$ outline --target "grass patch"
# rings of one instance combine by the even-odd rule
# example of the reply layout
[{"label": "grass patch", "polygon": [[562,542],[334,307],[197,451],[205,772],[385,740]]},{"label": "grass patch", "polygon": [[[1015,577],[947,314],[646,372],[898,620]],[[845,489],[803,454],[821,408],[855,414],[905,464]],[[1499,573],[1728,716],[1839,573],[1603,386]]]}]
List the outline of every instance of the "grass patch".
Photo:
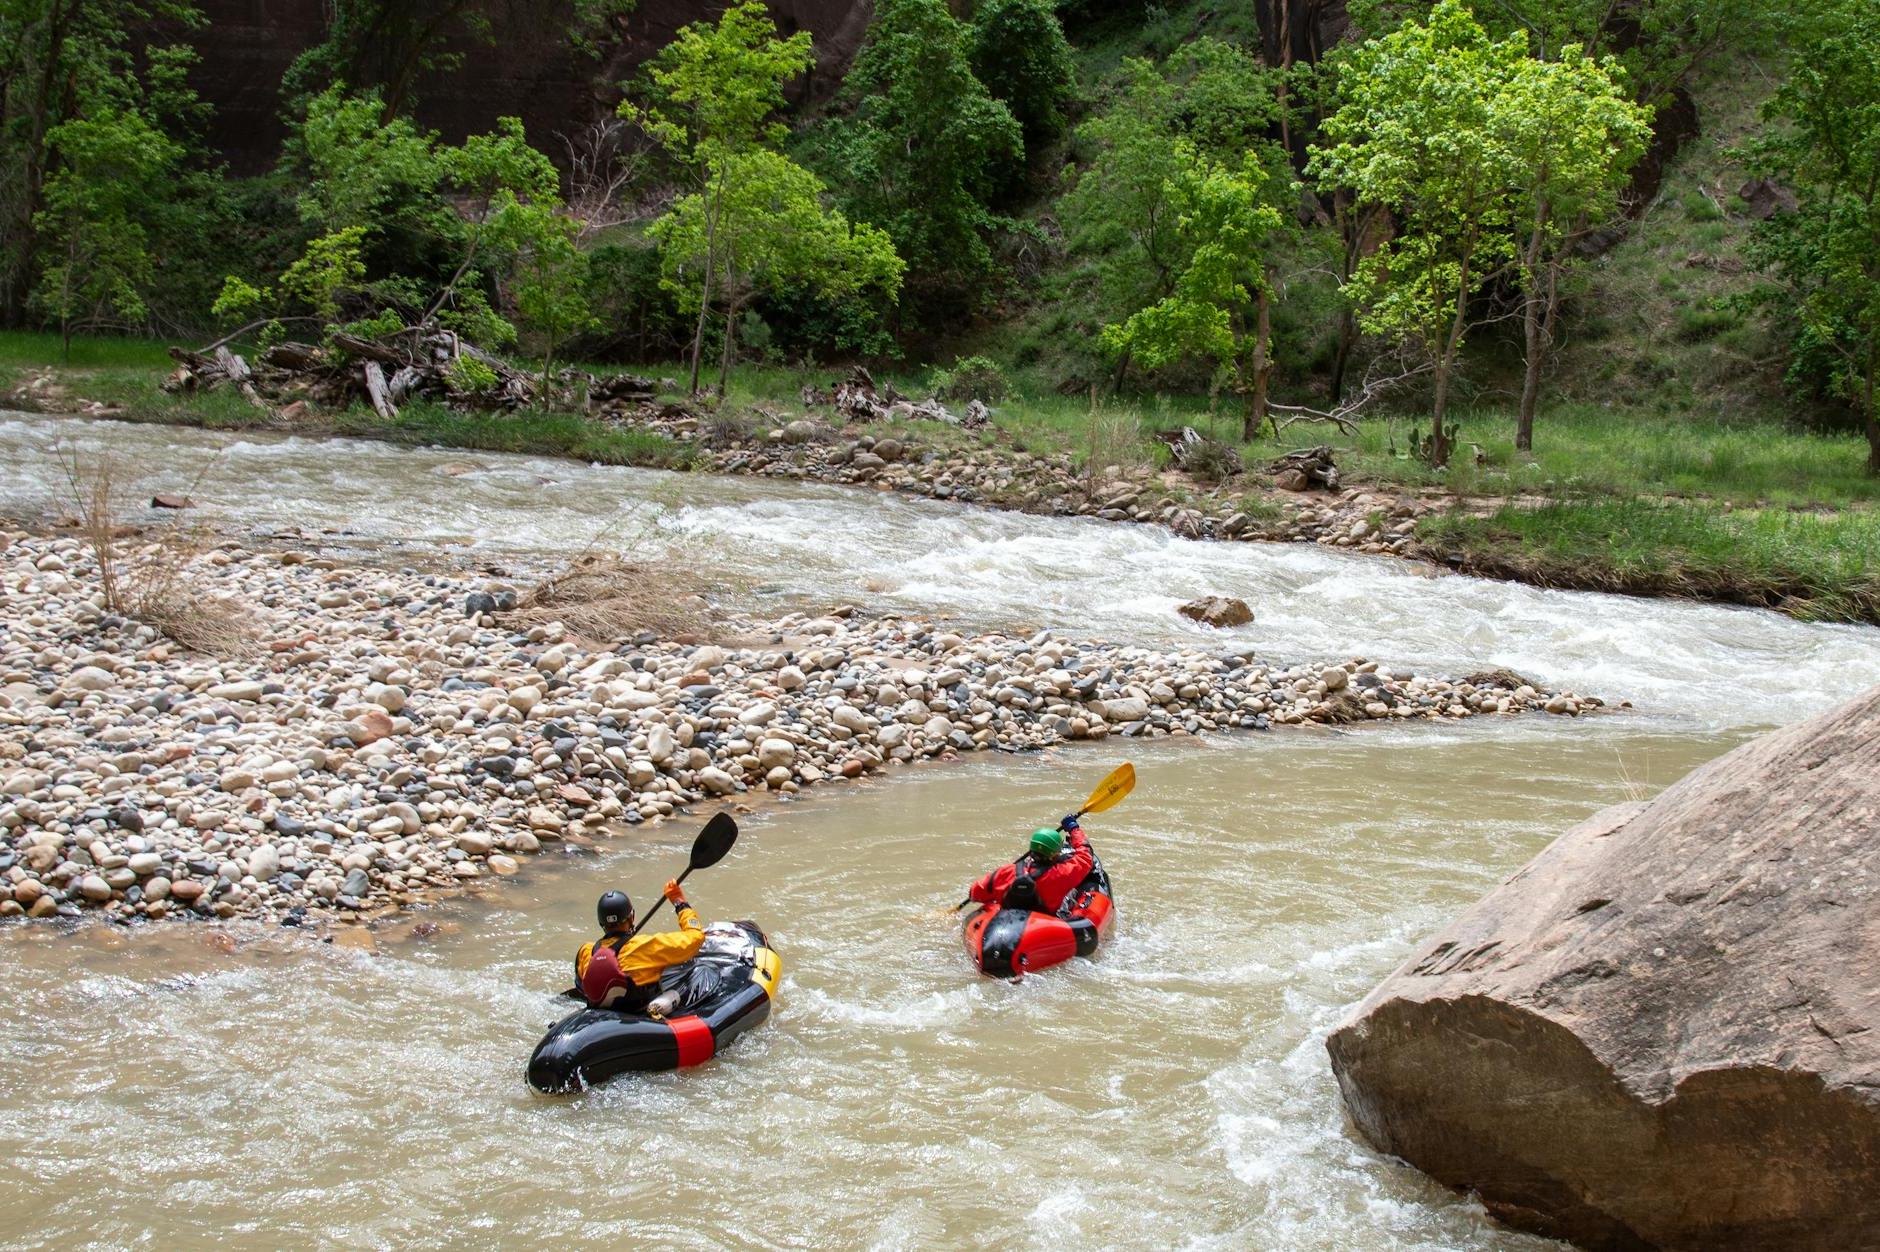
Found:
[{"label": "grass patch", "polygon": [[169,341],[121,336],[80,336],[72,339],[69,359],[62,359],[60,336],[54,333],[13,330],[0,332],[0,367],[20,369],[50,366],[84,370],[107,368],[167,371],[173,363],[167,351]]},{"label": "grass patch", "polygon": [[[1502,410],[1460,414],[1460,447],[1451,469],[1439,473],[1403,456],[1411,419],[1366,422],[1339,458],[1349,477],[1413,486],[1442,486],[1457,494],[1536,494],[1565,498],[1608,496],[1678,496],[1739,504],[1810,508],[1872,505],[1880,501],[1880,481],[1864,472],[1866,445],[1858,435],[1821,435],[1769,421],[1747,420],[1731,423],[1621,411],[1590,404],[1559,405],[1537,415],[1533,456],[1514,452],[1514,415]],[[1476,463],[1473,445],[1481,450],[1483,464]]]},{"label": "grass patch", "polygon": [[1822,515],[1771,510],[1732,510],[1709,504],[1633,501],[1560,502],[1536,508],[1505,506],[1486,518],[1457,513],[1423,518],[1416,534],[1431,549],[1467,572],[1556,587],[1697,598],[1773,608],[1800,619],[1880,624],[1880,514],[1870,511]]},{"label": "grass patch", "polygon": [[655,432],[606,426],[577,414],[526,410],[509,413],[459,413],[435,402],[415,401],[406,405],[390,423],[365,408],[352,408],[336,416],[335,430],[342,434],[386,439],[406,443],[431,443],[474,450],[560,456],[604,464],[682,470],[693,467],[695,452],[690,448]]}]

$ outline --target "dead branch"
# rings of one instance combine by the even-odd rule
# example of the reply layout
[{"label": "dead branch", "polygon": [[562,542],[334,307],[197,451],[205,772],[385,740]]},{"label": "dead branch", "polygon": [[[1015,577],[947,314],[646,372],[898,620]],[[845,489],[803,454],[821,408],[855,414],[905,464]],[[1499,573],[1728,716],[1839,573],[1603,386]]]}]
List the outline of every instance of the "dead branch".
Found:
[{"label": "dead branch", "polygon": [[1268,401],[1269,412],[1290,414],[1286,418],[1273,417],[1276,434],[1299,420],[1334,424],[1345,434],[1355,436],[1360,432],[1354,419],[1364,408],[1412,378],[1432,370],[1434,363],[1426,361],[1400,368],[1400,372],[1381,378],[1374,375],[1379,362],[1394,359],[1390,357],[1379,357],[1372,362],[1357,392],[1332,410],[1321,410],[1302,405],[1289,405]]}]

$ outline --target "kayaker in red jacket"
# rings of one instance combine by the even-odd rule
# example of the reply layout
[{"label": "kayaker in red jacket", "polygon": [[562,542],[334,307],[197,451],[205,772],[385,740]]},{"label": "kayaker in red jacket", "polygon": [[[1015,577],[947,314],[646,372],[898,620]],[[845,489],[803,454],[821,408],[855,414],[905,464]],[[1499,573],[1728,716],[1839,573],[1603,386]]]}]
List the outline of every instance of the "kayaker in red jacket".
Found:
[{"label": "kayaker in red jacket", "polygon": [[1041,828],[1032,834],[1027,852],[1014,863],[999,867],[973,884],[968,899],[979,904],[1023,907],[1054,914],[1094,867],[1094,856],[1075,815],[1065,816],[1057,829]]}]

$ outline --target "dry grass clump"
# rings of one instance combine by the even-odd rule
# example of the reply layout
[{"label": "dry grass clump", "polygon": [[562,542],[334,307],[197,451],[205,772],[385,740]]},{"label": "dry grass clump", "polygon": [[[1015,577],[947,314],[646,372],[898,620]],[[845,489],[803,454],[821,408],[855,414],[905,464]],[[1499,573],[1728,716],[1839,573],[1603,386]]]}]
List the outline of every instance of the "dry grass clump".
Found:
[{"label": "dry grass clump", "polygon": [[[577,635],[596,642],[611,643],[649,633],[663,639],[706,636],[714,627],[711,607],[705,596],[707,557],[682,540],[673,543],[671,532],[661,534],[666,516],[679,499],[676,484],[650,500],[632,505],[599,531],[560,568],[520,596],[513,615],[528,625],[558,622]],[[624,553],[658,551],[658,556],[627,557]]]},{"label": "dry grass clump", "polygon": [[79,530],[93,553],[106,611],[150,626],[183,647],[208,654],[233,657],[250,653],[260,641],[251,613],[234,599],[203,592],[191,567],[208,545],[206,537],[193,528],[167,527],[151,542],[132,544],[145,531],[120,521],[124,476],[115,458],[105,454],[85,463],[74,449],[60,454]]},{"label": "dry grass clump", "polygon": [[611,554],[588,552],[576,557],[567,567],[536,584],[519,599],[514,614],[527,623],[559,622],[576,634],[595,641],[611,642],[649,632],[667,639],[682,635],[701,635],[710,629],[712,618],[708,602],[691,584],[686,570],[670,561],[633,561]]},{"label": "dry grass clump", "polygon": [[1154,465],[1154,455],[1144,438],[1142,424],[1137,414],[1130,410],[1095,407],[1089,414],[1078,455],[1086,482],[1093,491],[1100,482],[1119,477],[1126,478]]}]

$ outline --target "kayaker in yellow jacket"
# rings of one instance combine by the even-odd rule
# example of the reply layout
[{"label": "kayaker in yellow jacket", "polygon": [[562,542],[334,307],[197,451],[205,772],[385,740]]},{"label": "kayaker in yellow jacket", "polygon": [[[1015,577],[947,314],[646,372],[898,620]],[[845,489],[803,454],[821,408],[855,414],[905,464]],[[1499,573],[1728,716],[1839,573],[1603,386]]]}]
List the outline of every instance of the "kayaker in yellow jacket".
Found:
[{"label": "kayaker in yellow jacket", "polygon": [[596,911],[603,933],[601,938],[582,946],[576,958],[576,982],[591,1007],[662,1016],[672,1007],[673,994],[660,995],[660,978],[666,969],[691,959],[703,944],[704,932],[696,913],[687,902],[676,879],[664,885],[664,897],[672,903],[680,929],[629,937],[636,920],[630,900],[623,891],[609,891],[600,898]]}]

